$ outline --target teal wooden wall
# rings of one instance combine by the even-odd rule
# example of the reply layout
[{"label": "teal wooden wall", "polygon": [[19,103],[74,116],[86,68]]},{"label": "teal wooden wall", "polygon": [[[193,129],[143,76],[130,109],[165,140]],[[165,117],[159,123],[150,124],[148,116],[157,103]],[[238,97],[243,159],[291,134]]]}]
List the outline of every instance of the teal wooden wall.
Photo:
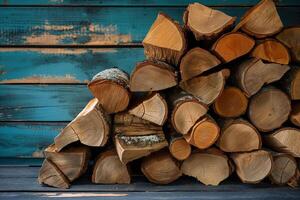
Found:
[{"label": "teal wooden wall", "polygon": [[[144,60],[141,41],[159,11],[163,11],[181,23],[182,14],[187,4],[196,1],[184,0],[122,0],[60,0],[56,1],[50,0],[0,0],[0,164],[39,164],[42,149],[53,141],[54,136],[81,110],[91,97],[85,83],[96,73],[108,67],[117,66],[130,73],[136,62]],[[258,2],[257,0],[200,0],[201,3],[215,7],[231,15],[239,17],[251,6]],[[300,0],[278,0],[277,4],[280,15],[286,26],[300,24]]]}]

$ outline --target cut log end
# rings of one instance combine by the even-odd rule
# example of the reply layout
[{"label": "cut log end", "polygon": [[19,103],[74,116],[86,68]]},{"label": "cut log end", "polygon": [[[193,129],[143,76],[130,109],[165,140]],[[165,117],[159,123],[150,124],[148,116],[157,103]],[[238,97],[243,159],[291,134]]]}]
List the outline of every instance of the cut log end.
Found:
[{"label": "cut log end", "polygon": [[124,72],[116,68],[110,68],[112,69],[107,69],[95,75],[92,80],[88,85],[89,88],[94,96],[98,99],[104,110],[108,113],[114,113],[122,111],[126,109],[129,103],[130,97],[130,92],[128,91],[129,85],[129,76]]},{"label": "cut log end", "polygon": [[300,127],[300,102],[293,104],[292,107],[292,111],[290,117],[290,121],[296,126]]},{"label": "cut log end", "polygon": [[221,94],[216,100],[213,105],[213,108],[216,113],[222,117],[238,117],[242,115],[246,112],[248,105],[248,100],[241,90],[239,88],[233,87],[226,87]]},{"label": "cut log end", "polygon": [[272,167],[273,163],[272,156],[269,152],[262,150],[256,150],[258,151],[254,151],[245,153],[235,153],[231,154],[231,158],[232,158],[235,164],[236,168],[236,172],[242,182],[247,183],[257,183],[259,182],[269,175],[271,172]]},{"label": "cut log end", "polygon": [[177,159],[178,160],[184,160],[188,158],[190,156],[191,152],[191,147],[189,143],[182,137],[178,137],[176,138],[172,138],[170,142],[169,143],[169,150],[173,157]]}]

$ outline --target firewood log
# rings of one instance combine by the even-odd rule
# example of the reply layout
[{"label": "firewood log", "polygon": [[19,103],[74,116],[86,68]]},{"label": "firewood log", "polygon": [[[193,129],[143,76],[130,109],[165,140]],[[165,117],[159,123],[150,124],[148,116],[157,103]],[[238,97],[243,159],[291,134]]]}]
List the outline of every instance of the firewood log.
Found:
[{"label": "firewood log", "polygon": [[178,65],[182,56],[187,49],[187,42],[185,37],[185,33],[184,31],[177,22],[173,21],[170,17],[163,13],[159,13],[143,41],[144,51],[145,54],[148,59],[160,60],[176,66]]},{"label": "firewood log", "polygon": [[287,46],[290,50],[293,61],[300,63],[300,36],[299,38],[300,32],[300,27],[288,27],[290,28],[286,28],[276,36],[276,40],[277,39]]},{"label": "firewood log", "polygon": [[256,46],[251,53],[251,56],[254,57],[270,62],[281,64],[289,64],[290,60],[290,57],[288,49],[282,44],[278,41],[273,39],[266,39]]},{"label": "firewood log", "polygon": [[206,185],[218,185],[224,180],[229,177],[233,170],[228,157],[219,150],[214,148],[199,152],[193,153],[188,159],[184,160],[181,169],[184,174],[195,178],[202,183]]},{"label": "firewood log", "polygon": [[272,155],[268,151],[262,150],[258,150],[256,151],[240,153],[233,153],[230,155],[236,167],[236,172],[238,176],[243,183],[258,183],[261,181],[271,173],[271,171],[273,163]]},{"label": "firewood log", "polygon": [[182,134],[176,132],[171,130],[168,135],[169,149],[170,152],[172,156],[178,160],[184,160],[188,158],[190,156],[191,152],[191,148],[190,144],[186,141],[182,135]]},{"label": "firewood log", "polygon": [[225,88],[221,94],[216,100],[213,105],[213,110],[214,108],[215,113],[222,117],[238,117],[242,115],[246,112],[248,105],[248,100],[244,94],[239,88],[231,86]]},{"label": "firewood log", "polygon": [[269,36],[271,36],[279,32],[283,27],[283,25],[277,11],[275,3],[271,0],[262,0],[256,5],[247,11],[243,16],[238,24],[235,28],[234,31],[240,29],[248,34],[256,37],[257,38],[263,38]]},{"label": "firewood log", "polygon": [[188,143],[198,148],[199,149],[205,149],[213,145],[217,140],[220,134],[220,129],[216,122],[209,116],[207,115],[201,119],[194,125],[189,133],[184,135],[184,137]]},{"label": "firewood log", "polygon": [[47,159],[45,159],[39,172],[38,178],[38,182],[41,184],[46,184],[46,185],[58,188],[62,188],[66,189],[70,187],[70,184],[68,180],[65,176],[54,163]]},{"label": "firewood log", "polygon": [[165,138],[164,134],[141,135],[137,136],[132,136],[121,134],[119,134],[115,136],[115,144],[118,155],[122,163],[126,164],[129,162],[134,160],[148,155],[153,152],[157,151],[167,146],[168,146],[168,144]]},{"label": "firewood log", "polygon": [[288,118],[291,110],[291,104],[290,100],[286,94],[277,88],[271,87],[264,88],[258,93],[252,97],[249,104],[248,113],[250,120],[254,125],[258,129],[263,132],[268,132],[280,127]]},{"label": "firewood log", "polygon": [[98,99],[104,110],[108,113],[114,113],[122,111],[126,109],[129,103],[130,98],[129,85],[129,76],[123,71],[117,68],[111,68],[102,71],[95,75],[91,81],[88,85],[88,87],[94,96]]},{"label": "firewood log", "polygon": [[206,104],[210,104],[214,102],[217,97],[221,94],[225,85],[225,81],[228,71],[226,70],[221,70],[221,71],[213,73],[208,75],[202,76],[198,76],[186,81],[180,82],[180,87],[185,91],[193,95],[198,98],[203,102]]},{"label": "firewood log", "polygon": [[295,159],[295,158],[288,154],[280,153],[275,153],[273,156],[273,164],[271,172],[269,176],[270,179],[272,183],[279,185],[283,185],[287,184],[296,174],[297,172],[297,163]]},{"label": "firewood log", "polygon": [[183,57],[180,64],[180,71],[182,80],[185,81],[194,77],[200,75],[204,72],[209,70],[215,67],[221,63],[219,59],[208,51],[204,49],[197,47],[188,51]]},{"label": "firewood log", "polygon": [[111,149],[101,153],[98,157],[94,167],[92,177],[92,183],[113,184],[129,184],[131,180],[129,172],[127,166],[121,162],[115,149]]},{"label": "firewood log", "polygon": [[97,99],[92,99],[86,106],[77,116],[77,117],[70,122],[60,133],[54,140],[57,151],[59,151],[69,144],[74,142],[79,141],[83,144],[96,147],[103,146],[105,145],[108,139],[110,128],[110,119],[109,117],[102,108]]},{"label": "firewood log", "polygon": [[222,61],[226,63],[236,59],[250,52],[254,46],[255,44],[255,40],[245,34],[237,32],[231,32],[233,33],[228,33],[223,35],[214,43],[212,47],[212,51],[220,58],[222,59]]},{"label": "firewood log", "polygon": [[264,141],[266,145],[267,145],[278,152],[288,153],[295,157],[300,157],[300,144],[299,146],[300,140],[300,129],[293,128],[289,127],[285,127],[275,131],[274,133],[267,135],[264,136]]},{"label": "firewood log", "polygon": [[198,3],[191,3],[187,8],[184,14],[183,19],[184,22],[188,29],[193,32],[194,36],[195,36],[196,40],[208,39],[209,40],[215,38],[228,29],[234,24],[236,18],[228,15],[220,11],[210,8]]},{"label": "firewood log", "polygon": [[296,126],[300,127],[300,102],[295,102],[297,103],[293,103],[292,106],[292,111],[290,117],[290,121]]},{"label": "firewood log", "polygon": [[156,152],[144,158],[143,159],[141,165],[141,170],[146,177],[149,181],[158,184],[168,184],[175,181],[176,180],[182,175],[182,173],[179,166],[179,162],[174,159],[167,150],[163,150],[162,151]]},{"label": "firewood log", "polygon": [[187,134],[188,132],[191,128],[196,122],[197,121],[207,113],[208,109],[208,107],[202,102],[198,99],[192,96],[181,90],[177,89],[178,90],[172,90],[168,96],[170,98],[168,99],[171,105],[172,111],[170,118],[172,118],[170,120],[174,129],[178,132],[182,134]]},{"label": "firewood log", "polygon": [[90,150],[88,147],[84,146],[75,146],[64,148],[62,151],[58,152],[54,144],[52,144],[44,150],[44,152],[45,158],[49,160],[54,163],[61,172],[65,175],[69,182],[71,182],[78,178],[87,171],[88,163],[90,156]]},{"label": "firewood log", "polygon": [[148,60],[137,64],[135,68],[132,72],[130,78],[130,90],[136,92],[153,91],[157,91],[166,89],[174,86],[177,85],[177,73],[174,68],[170,65],[164,62],[158,61]]},{"label": "firewood log", "polygon": [[248,97],[249,97],[257,93],[265,84],[269,84],[276,81],[280,80],[283,76],[290,68],[288,65],[284,65],[273,63],[264,63],[259,59],[255,58],[251,58],[243,62],[239,65],[235,75],[235,78],[239,87],[243,90]]},{"label": "firewood log", "polygon": [[166,102],[164,98],[158,93],[154,93],[144,99],[143,100],[128,111],[129,113],[145,120],[147,120],[158,125],[163,125],[165,122],[167,118],[168,114],[168,107]]},{"label": "firewood log", "polygon": [[227,120],[220,123],[218,124],[222,124],[221,126],[221,130],[222,130],[218,141],[217,144],[220,149],[225,152],[245,152],[260,149],[262,145],[261,137],[260,134],[254,126],[253,126],[247,121],[243,119],[236,119],[234,120]]},{"label": "firewood log", "polygon": [[291,66],[291,70],[287,73],[285,75],[281,80],[280,83],[282,87],[281,87],[285,92],[289,94],[289,95],[292,100],[300,100],[300,67],[298,66]]}]

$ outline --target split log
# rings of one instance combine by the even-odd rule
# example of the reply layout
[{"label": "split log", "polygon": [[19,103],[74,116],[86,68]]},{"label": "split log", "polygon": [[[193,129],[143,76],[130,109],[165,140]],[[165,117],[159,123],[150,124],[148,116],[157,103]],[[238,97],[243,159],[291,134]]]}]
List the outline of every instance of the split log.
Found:
[{"label": "split log", "polygon": [[41,184],[46,184],[46,185],[58,188],[62,188],[66,189],[70,187],[70,184],[68,180],[65,176],[58,168],[54,163],[47,159],[45,159],[39,172],[38,181]]},{"label": "split log", "polygon": [[283,27],[283,25],[279,15],[277,11],[275,3],[271,0],[262,0],[261,2],[256,5],[246,12],[234,30],[235,31],[241,28],[244,32],[257,38],[262,38],[266,37],[271,36],[279,32]]},{"label": "split log", "polygon": [[144,158],[143,159],[141,165],[141,170],[146,177],[149,181],[158,184],[168,184],[175,181],[176,180],[182,175],[182,173],[179,167],[179,162],[174,159],[167,150],[163,150],[162,151],[156,152]]},{"label": "split log", "polygon": [[111,68],[102,71],[95,75],[91,81],[88,85],[88,87],[94,96],[98,99],[104,110],[108,113],[114,113],[122,111],[126,109],[129,103],[130,98],[129,85],[129,76],[123,71],[117,68]]},{"label": "split log", "polygon": [[281,80],[281,88],[288,93],[291,99],[294,100],[300,100],[300,67],[298,66],[291,66],[291,70],[287,73],[285,75]]},{"label": "split log", "polygon": [[217,143],[217,144],[222,151],[227,152],[244,152],[256,150],[260,149],[262,145],[261,137],[260,134],[255,127],[251,125],[248,121],[241,119],[237,119],[233,120],[228,120],[223,122],[221,134]]},{"label": "split log", "polygon": [[78,114],[76,118],[71,121],[60,133],[54,140],[57,151],[61,151],[64,147],[74,142],[79,141],[84,145],[97,147],[105,145],[107,141],[109,136],[110,126],[110,118],[103,110],[97,99],[94,99],[90,101],[82,111]]},{"label": "split log", "polygon": [[112,184],[129,184],[131,180],[129,172],[127,166],[121,162],[115,150],[114,149],[112,150],[108,150],[104,152],[99,155],[95,164],[92,176],[92,181],[93,183]]},{"label": "split log", "polygon": [[180,87],[185,91],[193,95],[198,98],[207,105],[213,103],[217,97],[221,94],[224,88],[225,82],[226,77],[228,72],[227,70],[222,70],[218,72],[217,72],[204,76],[198,76],[186,81],[180,82]]},{"label": "split log", "polygon": [[139,103],[128,111],[129,113],[145,120],[147,120],[158,125],[163,125],[165,122],[167,118],[168,114],[168,107],[166,102],[164,98],[158,93],[153,93],[145,99],[140,103]]},{"label": "split log", "polygon": [[295,158],[288,154],[284,154],[278,153],[274,155],[273,156],[273,164],[271,172],[269,176],[270,179],[272,183],[279,185],[284,185],[286,184],[296,175],[297,171],[297,163],[295,159]]},{"label": "split log", "polygon": [[226,63],[236,59],[244,55],[245,55],[251,51],[255,44],[255,40],[251,38],[245,34],[237,32],[233,32],[233,33],[224,34],[214,43],[212,47],[212,51],[220,58],[222,59],[222,61]]},{"label": "split log", "polygon": [[226,87],[221,94],[216,100],[213,105],[213,110],[214,108],[215,113],[222,117],[238,117],[242,115],[246,112],[248,105],[248,100],[242,91],[238,88],[231,86],[230,87]]},{"label": "split log", "polygon": [[286,28],[276,36],[276,40],[277,39],[284,44],[289,48],[292,56],[293,61],[300,63],[300,36],[299,38],[300,32],[300,27],[288,27],[290,28]]},{"label": "split log", "polygon": [[209,70],[215,67],[221,63],[218,58],[206,50],[198,47],[197,47],[188,51],[183,57],[180,64],[180,71],[182,80],[185,81],[194,77],[200,75],[204,72]]},{"label": "split log", "polygon": [[152,61],[148,60],[137,64],[135,68],[132,72],[130,78],[130,90],[136,92],[153,91],[157,91],[166,89],[174,86],[177,85],[177,74],[174,68],[170,65],[166,63],[159,61]]},{"label": "split log", "polygon": [[209,40],[215,38],[228,29],[234,24],[236,18],[228,15],[220,11],[210,8],[198,3],[191,3],[187,8],[184,14],[183,20],[188,29],[193,32],[194,36],[195,36],[196,40],[208,39]]},{"label": "split log", "polygon": [[143,41],[144,51],[145,54],[148,59],[160,60],[176,66],[178,65],[182,56],[185,52],[187,48],[187,43],[184,31],[177,22],[173,21],[170,17],[163,13],[159,13]]},{"label": "split log", "polygon": [[300,102],[295,102],[297,103],[292,104],[292,111],[290,117],[290,121],[296,126],[300,127]]},{"label": "split log", "polygon": [[114,130],[114,134],[122,134],[131,136],[138,135],[144,135],[159,134],[163,134],[163,132],[162,127],[154,124],[149,121],[145,120],[142,119],[130,114],[126,113],[119,113],[114,116],[114,127],[113,125]]},{"label": "split log", "polygon": [[247,60],[239,65],[235,77],[239,86],[245,93],[248,97],[249,97],[257,93],[265,84],[269,84],[276,81],[280,80],[283,76],[290,68],[288,65],[284,65],[273,63],[268,63],[270,64],[263,63],[260,59],[254,58]]},{"label": "split log", "polygon": [[171,117],[170,115],[172,125],[176,131],[182,134],[187,134],[188,132],[191,128],[196,122],[197,121],[207,113],[208,109],[208,108],[203,102],[181,90],[174,90],[170,92],[169,99],[172,108],[172,112]]},{"label": "split log", "polygon": [[184,138],[181,134],[177,133],[174,131],[170,131],[169,135],[168,133],[169,139],[168,137],[169,146],[169,150],[172,156],[178,160],[184,160],[188,158],[190,156],[191,152],[191,147],[190,145]]},{"label": "split log", "polygon": [[250,152],[242,153],[233,153],[230,155],[235,164],[236,168],[236,172],[238,176],[243,183],[258,183],[261,181],[271,173],[271,171],[273,163],[272,155],[268,152],[264,150],[259,150]]},{"label": "split log", "polygon": [[207,151],[201,152],[193,153],[189,158],[184,161],[181,167],[183,174],[194,177],[195,178],[202,183],[206,185],[218,185],[224,180],[229,177],[232,172],[232,167],[228,158],[228,157],[219,150],[215,149],[208,149]]},{"label": "split log", "polygon": [[126,164],[129,162],[134,160],[148,155],[153,152],[157,151],[167,146],[168,146],[168,144],[165,138],[164,134],[141,135],[139,136],[128,136],[123,134],[119,134],[115,136],[115,144],[118,155],[122,163]]},{"label": "split log", "polygon": [[75,146],[64,148],[62,151],[58,152],[54,144],[53,144],[46,148],[44,152],[45,158],[49,160],[54,163],[61,172],[65,175],[69,182],[71,182],[78,178],[87,171],[88,163],[90,156],[90,150],[88,147],[84,146]]},{"label": "split log", "polygon": [[265,132],[271,131],[275,129],[280,127],[288,118],[291,110],[291,104],[290,100],[286,94],[280,90],[273,87],[268,87],[263,89],[251,98],[249,105],[248,113],[250,120],[260,131]]},{"label": "split log", "polygon": [[290,57],[288,49],[282,44],[280,42],[273,39],[268,39],[266,40],[265,40],[256,46],[251,53],[251,56],[254,57],[270,62],[281,64],[289,64],[290,60]]},{"label": "split log", "polygon": [[293,128],[289,127],[287,127],[277,130],[273,133],[265,136],[264,139],[265,144],[267,145],[278,152],[288,153],[295,157],[296,157],[300,158],[300,147],[299,143],[300,139],[300,129]]},{"label": "split log", "polygon": [[214,144],[217,140],[220,134],[220,129],[216,122],[209,116],[208,115],[201,119],[193,126],[191,130],[188,134],[184,135],[184,137],[188,143],[198,148],[199,149],[204,149],[208,148]]}]

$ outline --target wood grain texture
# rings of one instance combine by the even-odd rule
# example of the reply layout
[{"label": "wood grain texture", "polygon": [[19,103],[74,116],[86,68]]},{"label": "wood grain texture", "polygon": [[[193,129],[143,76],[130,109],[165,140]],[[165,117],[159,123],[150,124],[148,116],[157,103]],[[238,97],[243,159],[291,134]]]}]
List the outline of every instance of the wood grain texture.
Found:
[{"label": "wood grain texture", "polygon": [[[185,7],[178,6],[168,7],[150,6],[148,7],[79,7],[75,9],[72,7],[0,7],[0,22],[0,45],[91,45],[101,45],[138,44],[143,39],[159,11],[166,13],[174,19],[181,22],[182,14]],[[300,21],[300,11],[298,7],[279,7],[278,10],[285,26],[295,25]],[[232,16],[241,17],[249,7],[215,7],[218,9]]]},{"label": "wood grain texture", "polygon": [[17,83],[85,83],[92,79],[93,75],[107,68],[116,66],[128,73],[130,73],[138,61],[142,61],[144,59],[143,48],[0,48],[0,84]]}]

